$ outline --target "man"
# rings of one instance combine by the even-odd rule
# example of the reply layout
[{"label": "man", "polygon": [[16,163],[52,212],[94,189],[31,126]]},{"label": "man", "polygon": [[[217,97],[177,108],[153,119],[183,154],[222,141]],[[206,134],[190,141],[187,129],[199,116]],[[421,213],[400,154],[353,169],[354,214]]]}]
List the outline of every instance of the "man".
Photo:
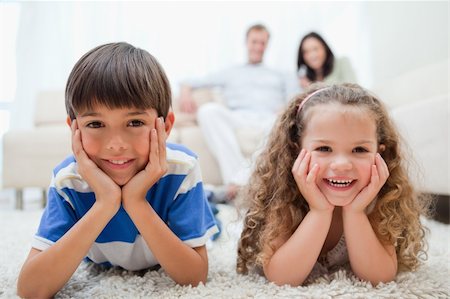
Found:
[{"label": "man", "polygon": [[[225,198],[229,200],[234,198],[240,186],[246,183],[249,175],[249,165],[242,153],[236,137],[235,130],[243,127],[269,131],[276,117],[276,113],[282,109],[287,99],[286,84],[282,74],[263,65],[263,58],[269,39],[269,33],[265,26],[258,24],[250,27],[246,34],[246,44],[248,56],[248,60],[246,64],[229,68],[201,80],[192,80],[183,85],[180,92],[180,107],[183,112],[192,113],[197,112],[197,121],[204,135],[205,141],[210,150],[218,162],[223,180],[226,187]],[[197,107],[192,97],[192,89],[202,87],[221,87],[224,103],[208,103]]]}]

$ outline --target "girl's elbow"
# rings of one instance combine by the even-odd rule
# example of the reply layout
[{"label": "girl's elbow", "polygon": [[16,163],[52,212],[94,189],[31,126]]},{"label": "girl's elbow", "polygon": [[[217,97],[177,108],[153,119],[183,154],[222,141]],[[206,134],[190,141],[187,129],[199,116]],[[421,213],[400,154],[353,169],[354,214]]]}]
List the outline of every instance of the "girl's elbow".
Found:
[{"label": "girl's elbow", "polygon": [[276,271],[272,269],[269,269],[265,268],[264,270],[264,274],[265,276],[268,281],[273,283],[278,286],[282,286],[287,285],[294,287],[301,286],[304,282],[305,278],[298,277],[288,277],[288,276],[285,271]]},{"label": "girl's elbow", "polygon": [[288,285],[292,287],[302,286],[300,285],[302,285],[304,281],[302,278],[302,280],[294,279],[296,280],[287,279],[287,278],[282,276],[280,277],[265,277],[271,282],[278,286],[283,286]]},{"label": "girl's elbow", "polygon": [[381,273],[381,274],[370,277],[364,276],[359,276],[360,279],[363,280],[370,282],[374,287],[381,283],[388,283],[394,281],[396,277],[396,272],[384,272],[386,273]]}]

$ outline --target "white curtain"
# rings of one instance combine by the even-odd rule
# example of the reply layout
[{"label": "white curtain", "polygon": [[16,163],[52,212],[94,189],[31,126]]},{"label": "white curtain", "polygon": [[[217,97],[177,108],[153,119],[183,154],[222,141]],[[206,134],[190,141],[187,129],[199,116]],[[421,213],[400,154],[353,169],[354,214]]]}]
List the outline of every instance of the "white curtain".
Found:
[{"label": "white curtain", "polygon": [[175,95],[178,91],[180,81],[186,78],[202,76],[225,67],[244,62],[246,58],[244,39],[246,28],[255,23],[264,23],[272,33],[265,59],[265,63],[288,73],[295,73],[298,44],[303,35],[312,30],[321,33],[336,55],[349,57],[362,84],[370,84],[368,59],[370,46],[361,14],[361,4],[356,2],[88,2],[22,2],[17,40],[17,87],[11,120],[11,128],[26,128],[32,126],[34,102],[37,93],[42,90],[63,90],[68,76],[74,64],[85,52],[100,44],[116,41],[125,41],[147,50],[157,58],[167,72]]}]

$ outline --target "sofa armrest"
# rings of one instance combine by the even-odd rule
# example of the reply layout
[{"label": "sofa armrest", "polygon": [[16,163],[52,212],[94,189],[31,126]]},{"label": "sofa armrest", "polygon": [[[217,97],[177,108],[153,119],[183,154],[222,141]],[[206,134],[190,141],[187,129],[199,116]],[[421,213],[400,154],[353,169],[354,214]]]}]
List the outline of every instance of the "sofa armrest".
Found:
[{"label": "sofa armrest", "polygon": [[412,168],[410,173],[416,184],[419,190],[432,193],[446,195],[450,195],[449,166],[449,99],[448,94],[443,94],[438,96],[398,107],[392,110],[391,114],[400,131],[411,151],[414,159],[422,172],[421,174],[417,169]]}]

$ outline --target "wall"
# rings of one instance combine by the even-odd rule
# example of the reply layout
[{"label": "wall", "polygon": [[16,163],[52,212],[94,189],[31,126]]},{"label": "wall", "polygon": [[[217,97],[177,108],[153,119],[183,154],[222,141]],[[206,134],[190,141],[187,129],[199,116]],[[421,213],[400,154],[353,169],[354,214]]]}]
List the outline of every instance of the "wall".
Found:
[{"label": "wall", "polygon": [[448,14],[449,6],[448,1],[442,2],[422,2],[366,2],[363,6],[362,13],[364,14],[371,45],[370,50],[372,85],[379,85],[389,81],[399,75],[422,66],[447,59],[449,55],[448,41],[449,39]]}]

